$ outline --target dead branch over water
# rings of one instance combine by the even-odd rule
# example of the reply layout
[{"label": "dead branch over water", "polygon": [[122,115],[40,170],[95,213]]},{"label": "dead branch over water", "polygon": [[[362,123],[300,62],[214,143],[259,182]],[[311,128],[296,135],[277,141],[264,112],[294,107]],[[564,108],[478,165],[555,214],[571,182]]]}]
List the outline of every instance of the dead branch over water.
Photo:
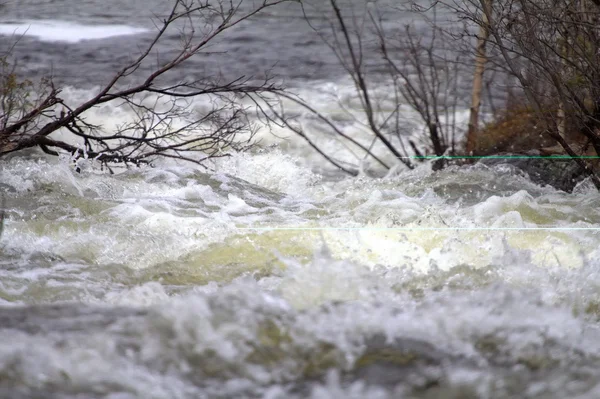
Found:
[{"label": "dead branch over water", "polygon": [[[246,97],[259,96],[281,90],[268,76],[257,83],[256,76],[242,76],[227,80],[217,74],[192,81],[181,81],[175,84],[163,84],[170,72],[185,65],[187,60],[206,51],[210,43],[231,29],[265,10],[289,0],[261,0],[248,7],[249,2],[219,0],[213,1],[175,0],[169,14],[156,21],[156,33],[148,46],[118,72],[88,100],[74,104],[65,100],[51,78],[44,79],[39,86],[25,80],[20,80],[8,53],[2,58],[0,90],[0,156],[36,146],[49,154],[69,153],[76,157],[94,158],[106,165],[112,162],[131,164],[149,163],[158,156],[181,159],[201,164],[207,159],[226,155],[226,150],[245,150],[250,144],[255,128],[240,100]],[[135,117],[133,121],[120,125],[109,131],[88,121],[87,115],[91,109],[109,103],[129,109]],[[156,48],[172,32],[179,33],[181,45],[178,51],[167,60],[161,60]],[[202,111],[192,108],[191,98],[203,98],[207,106]],[[150,73],[140,74],[141,66],[156,63]],[[56,137],[58,131],[68,134],[66,139]]]}]

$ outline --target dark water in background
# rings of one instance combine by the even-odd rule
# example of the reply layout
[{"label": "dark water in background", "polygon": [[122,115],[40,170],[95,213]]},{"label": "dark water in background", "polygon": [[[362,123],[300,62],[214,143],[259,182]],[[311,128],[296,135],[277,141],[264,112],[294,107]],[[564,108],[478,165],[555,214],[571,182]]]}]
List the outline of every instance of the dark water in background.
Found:
[{"label": "dark water in background", "polygon": [[[33,24],[40,21],[69,21],[89,27],[116,24],[149,29],[149,32],[96,40],[84,40],[76,43],[41,41],[29,36],[21,37],[13,51],[21,69],[29,76],[37,77],[51,74],[59,83],[80,87],[105,83],[112,73],[124,65],[142,48],[150,42],[156,17],[165,14],[170,2],[161,0],[103,1],[67,1],[8,0],[2,9],[0,21],[6,23],[27,21]],[[251,20],[229,31],[210,48],[211,54],[200,55],[190,60],[172,77],[183,78],[201,77],[220,74],[230,77],[243,75],[248,76],[261,76],[266,71],[287,81],[322,80],[333,80],[344,73],[334,55],[307,23],[299,4],[290,3],[271,7]],[[390,27],[397,28],[404,23],[414,22],[415,15],[397,10],[401,2],[380,2],[379,7]],[[319,29],[328,27],[331,12],[326,3],[314,1],[305,8],[312,24]],[[366,63],[375,74],[381,71],[381,60],[368,50],[373,45],[372,34],[367,30],[365,34]],[[176,29],[167,34],[158,49],[160,54],[167,55],[179,46],[179,37]],[[347,0],[340,3],[348,16],[366,16],[362,0]],[[10,37],[2,36],[2,49],[13,43]],[[247,0],[242,7],[248,7],[256,2]]]}]

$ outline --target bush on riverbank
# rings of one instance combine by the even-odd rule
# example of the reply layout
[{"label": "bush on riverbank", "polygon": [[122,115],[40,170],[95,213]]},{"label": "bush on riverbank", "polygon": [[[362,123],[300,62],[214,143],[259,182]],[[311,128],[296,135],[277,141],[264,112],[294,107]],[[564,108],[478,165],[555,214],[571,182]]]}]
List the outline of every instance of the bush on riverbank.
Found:
[{"label": "bush on riverbank", "polygon": [[512,152],[516,153],[539,149],[543,147],[554,145],[554,141],[545,136],[543,133],[545,126],[537,120],[533,114],[532,109],[523,105],[506,109],[494,120],[488,123],[480,129],[474,151],[475,155],[490,155],[505,152]]},{"label": "bush on riverbank", "polygon": [[[519,104],[501,111],[497,117],[483,126],[480,130],[474,153],[481,156],[491,155],[501,153],[538,153],[542,155],[566,155],[565,150],[552,138],[547,134],[548,123],[537,115],[532,108],[525,105]],[[572,117],[566,117],[564,138],[578,156],[597,156],[593,147],[581,132],[582,122]],[[550,115],[556,114],[556,106],[547,108]]]},{"label": "bush on riverbank", "polygon": [[[487,123],[480,129],[474,153],[478,155],[491,155],[499,153],[529,153],[535,151],[539,151],[541,155],[549,155],[566,154],[562,148],[556,146],[557,142],[546,133],[549,128],[548,123],[535,114],[534,110],[526,105],[518,104],[501,111],[493,121]],[[578,131],[579,122],[568,117],[566,123],[565,138],[578,155],[595,155],[591,146],[585,147],[585,138]],[[547,107],[549,114],[556,113],[555,107]]]}]

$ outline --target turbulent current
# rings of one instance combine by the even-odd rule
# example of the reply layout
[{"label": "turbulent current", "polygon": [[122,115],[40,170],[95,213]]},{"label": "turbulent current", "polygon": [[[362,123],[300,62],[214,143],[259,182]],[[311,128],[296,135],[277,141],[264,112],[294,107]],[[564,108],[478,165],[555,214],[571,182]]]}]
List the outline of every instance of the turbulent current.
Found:
[{"label": "turbulent current", "polygon": [[[0,243],[0,398],[22,399],[304,398],[600,398],[600,196],[589,182],[581,182],[571,194],[535,184],[508,165],[451,167],[435,173],[427,162],[412,170],[396,169],[384,175],[365,172],[355,179],[328,172],[325,162],[294,137],[277,131],[275,136],[261,132],[262,144],[250,152],[216,160],[205,168],[160,160],[153,166],[106,173],[91,161],[44,156],[34,152],[0,160],[0,182],[5,218]],[[2,30],[33,26],[20,44],[35,59],[26,65],[32,69],[68,50],[84,61],[86,48],[111,48],[111,36],[142,34],[146,26],[128,23],[123,11],[91,1],[52,14],[50,4],[43,3],[50,21],[36,21],[35,2],[24,1],[21,9],[10,9]],[[325,93],[335,92],[342,101],[353,101],[345,82],[334,76],[302,82],[298,73],[292,85],[315,105],[331,103]],[[117,124],[131,116],[121,109],[107,107],[93,111],[89,121]],[[89,96],[89,89],[76,81],[62,95],[73,101]],[[359,124],[348,123],[345,130],[359,138],[366,133]],[[82,31],[90,20],[113,28]],[[333,138],[323,135],[319,144],[333,150]],[[108,64],[90,59],[98,72]],[[131,1],[127,6],[143,8],[145,3]]]},{"label": "turbulent current", "polygon": [[77,173],[67,159],[16,158],[2,162],[0,175],[7,208],[0,265],[0,397],[13,398],[389,398],[494,398],[527,397],[535,398],[596,397],[600,394],[600,334],[597,323],[600,317],[599,232],[600,196],[584,183],[572,195],[541,187],[501,166],[491,169],[481,165],[432,173],[429,166],[380,178],[324,180],[288,155],[275,150],[241,155],[220,161],[210,173],[185,165],[168,164],[109,175],[88,167]]}]

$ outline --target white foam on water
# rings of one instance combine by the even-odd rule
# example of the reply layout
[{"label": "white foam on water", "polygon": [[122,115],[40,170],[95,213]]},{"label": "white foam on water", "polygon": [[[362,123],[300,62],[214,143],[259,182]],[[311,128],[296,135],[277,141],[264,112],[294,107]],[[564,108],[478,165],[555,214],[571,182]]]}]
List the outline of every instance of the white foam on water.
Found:
[{"label": "white foam on water", "polygon": [[[600,219],[598,192],[582,186],[570,195],[536,185],[499,167],[452,169],[434,173],[427,164],[410,171],[399,169],[380,179],[361,178],[332,181],[319,177],[296,153],[286,154],[279,148],[259,150],[213,161],[213,171],[170,161],[108,175],[85,161],[79,174],[69,158],[16,158],[1,161],[0,180],[6,189],[8,212],[0,242],[9,267],[1,270],[0,298],[15,303],[52,303],[66,301],[99,305],[104,309],[136,308],[141,314],[113,319],[101,328],[83,332],[64,329],[42,335],[0,332],[0,361],[0,374],[32,387],[73,386],[107,395],[123,390],[142,397],[255,396],[295,398],[287,387],[299,381],[308,386],[305,397],[403,397],[413,389],[408,381],[393,387],[343,379],[368,350],[371,337],[382,336],[380,345],[393,345],[398,340],[427,343],[451,358],[455,356],[474,366],[436,369],[450,388],[466,386],[480,394],[505,381],[477,345],[492,341],[507,364],[520,366],[524,358],[578,366],[577,358],[600,359],[599,337],[592,318],[600,300],[599,235],[587,230],[544,231],[547,226],[570,228],[598,226]],[[101,106],[90,115],[90,122],[102,121],[111,127],[132,117],[127,110]],[[308,381],[302,370],[315,370],[323,379]],[[66,95],[86,97],[86,92],[71,91]],[[515,227],[540,228],[536,230],[502,230]],[[558,382],[541,382],[544,390]],[[240,230],[260,226],[267,230]],[[573,378],[566,372],[561,383]]]},{"label": "white foam on water", "polygon": [[[299,176],[298,165],[305,169],[313,169],[317,166],[329,172],[336,169],[305,142],[301,137],[287,129],[271,124],[270,129],[258,121],[259,132],[255,137],[256,148],[261,148],[268,156],[263,157],[255,153],[250,156],[239,154],[235,156],[235,163],[216,161],[214,167],[260,185],[264,185],[277,191],[290,194],[290,190],[297,187],[298,177],[303,185],[307,179],[314,181],[319,179],[315,176],[309,176],[305,171],[303,176]],[[357,104],[352,104],[354,94],[352,86],[347,82],[336,84],[329,82],[315,84],[310,87],[295,90],[320,112],[333,118],[343,132],[369,148],[391,167],[403,169],[404,168],[391,152],[378,140],[374,140],[373,134],[365,125],[365,117]],[[292,102],[284,101],[290,115],[296,116],[295,121],[301,124],[312,141],[326,153],[350,168],[382,175],[386,171],[377,162],[365,156],[363,151],[349,142],[341,141],[323,122],[318,120],[306,110]],[[134,112],[126,106],[118,106],[108,103],[92,109],[86,113],[86,119],[89,123],[102,127],[103,133],[109,135],[125,124],[132,122],[136,116]],[[402,135],[405,139],[409,139],[421,146],[423,132],[417,114],[408,107],[402,107],[400,112],[403,120]],[[88,90],[66,87],[62,93],[67,103],[74,104],[89,100],[98,89]],[[214,107],[213,99],[208,97],[201,97],[188,100],[190,108],[200,115]],[[170,98],[148,95],[143,97],[144,104],[150,107],[169,107]],[[53,134],[53,138],[84,147],[66,130]],[[267,176],[272,176],[274,172],[281,172],[276,181],[280,183],[259,181],[261,168],[271,168]],[[281,149],[280,165],[276,163],[273,148]],[[175,121],[172,130],[184,124],[186,120]],[[244,141],[249,137],[241,134],[236,140]],[[296,168],[295,176],[289,173],[291,168]],[[254,105],[248,102],[249,107]]]},{"label": "white foam on water", "polygon": [[[109,304],[117,306],[145,306],[156,305],[168,301],[169,297],[164,288],[159,282],[149,282],[147,283],[136,286],[120,291],[113,291],[106,293],[106,294],[99,303]],[[92,299],[92,303],[97,302]]]},{"label": "white foam on water", "polygon": [[[376,139],[368,124],[367,118],[362,105],[358,99],[355,87],[350,78],[342,78],[335,82],[312,82],[310,86],[306,86],[290,89],[319,113],[326,116],[341,132],[357,141],[385,162],[390,168],[401,164],[381,141]],[[329,126],[309,111],[291,100],[284,99],[283,103],[287,115],[293,117],[293,123],[299,126],[315,145],[337,161],[348,167],[379,174],[385,171],[380,164],[366,155],[363,149],[347,140],[343,139]],[[296,155],[304,160],[305,165],[318,165],[327,170],[333,170],[332,166],[324,161],[323,157],[310,147],[303,138],[287,129],[275,127],[272,135],[268,129],[262,129],[259,135],[260,140],[269,145],[278,145],[288,153]],[[387,138],[399,149],[400,145],[396,135],[399,134],[408,148],[408,140],[412,140],[423,152],[430,147],[430,140],[423,127],[423,122],[417,111],[405,104],[400,104],[398,112],[401,121],[398,133],[389,128]],[[371,98],[377,98],[375,117],[376,123],[382,124],[397,106],[393,90],[389,90],[390,86],[385,83],[371,86]],[[461,109],[456,111],[456,141],[460,142],[463,133],[460,126],[466,126],[469,109]],[[442,115],[441,125],[449,125],[453,121],[445,121]]]},{"label": "white foam on water", "polygon": [[148,29],[124,25],[82,25],[76,22],[70,21],[48,20],[26,20],[28,21],[8,22],[0,23],[0,35],[17,37],[24,36],[34,37],[42,41],[51,42],[60,42],[75,43],[88,40],[99,40],[119,36],[134,35],[147,32]]},{"label": "white foam on water", "polygon": [[[101,315],[83,313],[81,324],[73,324],[72,315],[55,318],[53,327],[44,334],[0,330],[0,376],[10,372],[13,381],[23,381],[37,390],[56,385],[106,394],[117,388],[142,397],[189,397],[223,395],[227,397],[308,397],[288,391],[289,385],[304,378],[302,370],[312,370],[327,377],[306,379],[311,397],[359,397],[377,393],[377,397],[393,397],[409,392],[418,381],[407,380],[395,386],[380,386],[363,381],[345,381],[340,374],[355,367],[362,355],[373,349],[368,342],[374,336],[380,337],[376,344],[394,354],[395,342],[427,343],[429,350],[443,357],[440,361],[429,366],[447,389],[465,387],[471,390],[490,389],[501,390],[501,385],[528,371],[520,368],[527,361],[578,368],[581,361],[600,358],[599,333],[593,322],[577,317],[570,307],[574,303],[563,296],[566,290],[582,284],[579,276],[561,268],[554,277],[541,270],[523,271],[524,264],[500,268],[492,284],[473,285],[466,296],[464,291],[470,280],[468,275],[449,276],[440,283],[467,283],[436,288],[435,275],[413,287],[425,290],[427,296],[417,301],[405,291],[420,278],[412,273],[391,273],[385,270],[371,271],[350,262],[337,262],[322,250],[304,267],[291,261],[278,278],[257,282],[252,278],[240,278],[222,287],[211,285],[180,296],[167,297],[158,282],[148,283],[109,299],[112,305],[152,305],[129,315],[103,320]],[[563,390],[566,382],[577,380],[578,372],[567,371],[558,378],[541,382],[543,389]],[[103,328],[85,330],[86,317]],[[305,293],[291,290],[290,282],[304,285]],[[305,299],[319,292],[326,294],[316,303]],[[487,354],[485,343],[496,346],[497,354]],[[461,359],[452,367],[445,366],[455,355]],[[531,379],[545,372],[544,365]],[[558,277],[564,285],[551,284]]]},{"label": "white foam on water", "polygon": [[321,177],[302,165],[301,159],[283,153],[278,149],[270,151],[254,154],[245,153],[233,154],[232,157],[217,161],[216,171],[231,175],[276,192],[284,193],[296,198],[306,198],[307,190],[314,190],[319,184]]},{"label": "white foam on water", "polygon": [[[15,213],[9,215],[2,240],[13,253],[44,253],[77,262],[84,260],[99,264],[118,264],[144,268],[182,259],[193,253],[201,260],[201,251],[215,245],[223,245],[236,236],[240,259],[261,252],[273,253],[285,244],[291,250],[311,253],[324,242],[336,259],[346,259],[368,266],[408,267],[425,272],[433,266],[445,270],[461,265],[484,267],[503,259],[508,248],[522,250],[536,266],[580,267],[597,254],[598,242],[593,231],[567,229],[572,228],[593,228],[600,220],[592,191],[567,195],[551,190],[535,197],[523,189],[489,196],[472,205],[445,202],[444,196],[425,186],[435,176],[437,185],[452,187],[465,176],[451,172],[435,175],[422,169],[382,179],[350,179],[339,182],[320,182],[318,175],[276,150],[256,154],[242,154],[218,161],[216,174],[204,173],[194,166],[170,166],[136,169],[114,176],[96,173],[93,169],[77,174],[68,159],[50,161],[14,159],[3,165],[2,180],[24,198],[31,196],[31,209],[23,212],[15,203]],[[496,182],[495,171],[489,170],[479,176],[489,182]],[[265,234],[272,239],[273,248],[261,236]],[[270,227],[292,229],[288,231],[269,231]],[[562,227],[561,231],[547,230],[543,227]],[[255,225],[259,230],[240,230]]]},{"label": "white foam on water", "polygon": [[[600,334],[597,327],[600,299],[600,234],[591,230],[568,230],[600,226],[600,196],[584,182],[570,195],[539,186],[500,167],[451,168],[434,174],[426,163],[409,172],[399,167],[380,179],[361,178],[330,181],[313,172],[325,162],[294,135],[265,142],[262,149],[209,162],[210,170],[171,161],[158,161],[156,166],[119,170],[117,176],[99,172],[90,160],[80,161],[81,173],[76,172],[72,160],[35,157],[0,160],[0,181],[7,200],[0,272],[0,303],[47,304],[74,306],[41,322],[37,308],[1,318],[17,324],[15,328],[0,328],[0,381],[43,392],[49,389],[81,396],[181,398],[212,397],[318,398],[409,397],[415,385],[432,386],[477,397],[492,397],[521,378],[537,396],[585,385],[585,375],[595,384],[600,363]],[[350,115],[336,114],[344,131],[370,146],[372,136],[364,129],[351,88],[341,82],[301,93],[330,115],[350,109]],[[414,370],[417,377],[393,385],[347,379],[363,355],[372,353],[399,378]],[[299,118],[322,147],[348,162],[361,161],[355,150],[344,148],[306,114]],[[88,122],[105,124],[106,131],[133,119],[129,110],[108,105],[92,109]],[[399,342],[422,344],[443,359],[425,370],[409,361]],[[68,88],[62,93],[73,102],[88,99],[90,92]],[[399,367],[388,361],[400,352]],[[379,143],[373,148],[391,161]],[[413,128],[409,109],[402,114]],[[201,108],[207,104],[201,99],[191,105]],[[428,382],[426,371],[432,371],[435,378]],[[526,227],[534,230],[505,230]]]}]

